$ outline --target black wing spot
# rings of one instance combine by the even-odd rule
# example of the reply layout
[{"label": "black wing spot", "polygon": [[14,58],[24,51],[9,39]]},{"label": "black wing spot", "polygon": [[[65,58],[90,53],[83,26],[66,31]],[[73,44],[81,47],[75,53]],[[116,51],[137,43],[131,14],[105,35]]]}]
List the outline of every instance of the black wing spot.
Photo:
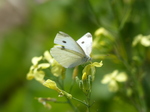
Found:
[{"label": "black wing spot", "polygon": [[63,40],[62,42],[64,43],[68,43],[67,42]]},{"label": "black wing spot", "polygon": [[80,43],[84,44],[86,42],[83,41]]}]

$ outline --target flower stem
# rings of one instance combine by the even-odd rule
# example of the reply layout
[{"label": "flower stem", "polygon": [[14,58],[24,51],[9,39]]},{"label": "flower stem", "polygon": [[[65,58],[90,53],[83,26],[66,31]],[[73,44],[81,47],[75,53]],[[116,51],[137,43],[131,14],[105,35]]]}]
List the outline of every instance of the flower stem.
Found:
[{"label": "flower stem", "polygon": [[72,103],[70,99],[66,97],[67,101],[70,106],[74,111],[75,112],[79,112],[79,111]]},{"label": "flower stem", "polygon": [[87,95],[87,112],[90,112],[91,102],[90,104],[91,98],[91,92],[89,91]]}]

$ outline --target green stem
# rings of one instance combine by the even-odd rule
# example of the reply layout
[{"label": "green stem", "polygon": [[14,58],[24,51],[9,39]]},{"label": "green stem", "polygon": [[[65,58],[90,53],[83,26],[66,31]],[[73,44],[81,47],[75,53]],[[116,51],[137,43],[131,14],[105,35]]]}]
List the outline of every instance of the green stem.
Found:
[{"label": "green stem", "polygon": [[91,102],[90,104],[91,98],[91,92],[89,90],[87,97],[87,112],[90,112]]},{"label": "green stem", "polygon": [[74,97],[71,98],[73,99],[87,106],[88,106],[86,103]]},{"label": "green stem", "polygon": [[137,101],[135,102],[137,110],[140,112],[147,112],[147,109],[146,104],[144,98],[144,93],[142,85],[140,80],[137,80],[137,76],[134,74],[133,78],[135,85],[133,89],[136,96],[135,98],[137,98]]},{"label": "green stem", "polygon": [[87,97],[87,103],[78,99],[74,97],[71,98],[83,104],[87,107],[87,112],[90,112],[90,107],[93,105],[90,105],[90,98]]},{"label": "green stem", "polygon": [[[121,61],[124,65],[126,68],[126,69],[130,75],[129,75],[134,85],[132,87],[133,93],[135,97],[131,97],[131,100],[133,104],[138,111],[139,112],[147,112],[146,101],[145,103],[144,97],[144,93],[143,88],[141,83],[141,79],[138,78],[139,75],[143,73],[140,72],[141,68],[142,67],[138,67],[134,65],[135,66],[130,66],[132,65],[132,61],[130,65],[127,60],[126,61],[124,57],[123,59],[123,56],[119,54],[119,49],[118,51],[117,47],[115,47],[116,53],[116,54]],[[132,70],[135,69],[137,70],[134,72],[130,71]],[[123,52],[124,50],[123,48],[123,50],[121,49]],[[126,57],[128,60],[127,56]]]},{"label": "green stem", "polygon": [[67,101],[70,106],[74,111],[75,112],[79,112],[77,108],[74,106],[69,98],[66,97],[68,96],[65,96],[67,100]]},{"label": "green stem", "polygon": [[[79,112],[77,108],[73,105],[70,99],[66,96],[65,97],[67,101],[66,104],[67,102],[74,111],[75,112]],[[59,80],[57,80],[57,82],[63,91],[64,89],[64,82],[62,80],[61,84]]]}]

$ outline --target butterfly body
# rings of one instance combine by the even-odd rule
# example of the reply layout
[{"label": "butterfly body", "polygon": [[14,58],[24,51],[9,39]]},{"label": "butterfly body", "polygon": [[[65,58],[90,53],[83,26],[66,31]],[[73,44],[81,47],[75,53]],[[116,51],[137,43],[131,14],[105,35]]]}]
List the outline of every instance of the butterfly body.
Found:
[{"label": "butterfly body", "polygon": [[53,47],[50,51],[51,54],[57,62],[66,68],[69,68],[77,66],[82,64],[90,60],[91,60],[90,55],[92,48],[92,37],[90,33],[87,33],[82,37],[78,40],[77,41],[77,42],[67,34],[62,32],[59,32],[56,36],[54,40],[54,43],[60,45],[58,46]]}]

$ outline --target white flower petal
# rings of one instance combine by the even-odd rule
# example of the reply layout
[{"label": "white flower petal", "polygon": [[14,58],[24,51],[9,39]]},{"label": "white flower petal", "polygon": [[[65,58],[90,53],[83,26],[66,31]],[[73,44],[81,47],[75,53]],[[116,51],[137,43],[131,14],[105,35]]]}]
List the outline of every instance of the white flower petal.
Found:
[{"label": "white flower petal", "polygon": [[116,77],[116,81],[120,82],[124,82],[127,81],[127,77],[126,73],[123,72],[119,73]]},{"label": "white flower petal", "polygon": [[118,70],[114,70],[111,75],[112,78],[115,78],[117,76],[118,72]]},{"label": "white flower petal", "polygon": [[109,84],[109,90],[113,92],[116,92],[118,89],[119,88],[117,82],[115,80],[111,80],[111,82]]},{"label": "white flower petal", "polygon": [[136,46],[141,40],[143,36],[140,34],[138,35],[134,38],[134,39],[132,43],[132,46]]},{"label": "white flower petal", "polygon": [[105,75],[101,82],[101,83],[106,84],[110,82],[111,80],[110,75]]},{"label": "white flower petal", "polygon": [[42,58],[42,56],[38,57],[33,57],[32,60],[33,65],[37,65],[38,63]]},{"label": "white flower petal", "polygon": [[49,51],[45,51],[44,54],[44,58],[49,62],[52,58]]},{"label": "white flower petal", "polygon": [[146,47],[149,47],[150,45],[150,36],[143,36],[143,38],[141,40],[141,44]]},{"label": "white flower petal", "polygon": [[39,64],[38,67],[39,68],[45,69],[51,66],[50,65],[49,63],[41,63],[43,64]]}]

